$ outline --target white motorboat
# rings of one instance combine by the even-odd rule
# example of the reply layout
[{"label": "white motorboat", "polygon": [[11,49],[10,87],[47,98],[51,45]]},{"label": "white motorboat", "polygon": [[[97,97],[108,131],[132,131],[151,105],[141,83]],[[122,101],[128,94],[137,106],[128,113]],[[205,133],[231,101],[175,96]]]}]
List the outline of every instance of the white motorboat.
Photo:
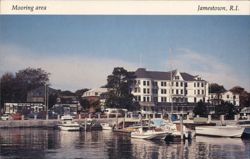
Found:
[{"label": "white motorboat", "polygon": [[169,133],[165,131],[161,131],[149,130],[143,131],[143,129],[141,128],[137,129],[136,131],[132,132],[131,133],[131,137],[134,138],[142,139],[157,140],[164,139]]},{"label": "white motorboat", "polygon": [[107,123],[100,123],[101,126],[103,130],[112,130],[113,128],[111,124]]},{"label": "white motorboat", "polygon": [[73,121],[73,117],[69,115],[65,115],[61,117],[61,122],[58,126],[60,130],[71,131],[78,131],[80,130],[80,126],[77,122]]},{"label": "white motorboat", "polygon": [[[162,129],[164,131],[169,132],[168,137],[179,138],[181,138],[181,127],[180,123],[175,123],[167,121],[163,119],[153,119],[152,121],[154,126],[155,126]],[[183,126],[183,138],[185,139],[189,139],[193,137],[193,131],[192,133],[189,129],[188,130],[184,124]]]},{"label": "white motorboat", "polygon": [[226,126],[199,126],[195,127],[196,136],[197,135],[211,136],[224,137],[238,137],[238,138],[242,136],[244,130],[245,129],[239,126],[232,126],[228,125]]}]

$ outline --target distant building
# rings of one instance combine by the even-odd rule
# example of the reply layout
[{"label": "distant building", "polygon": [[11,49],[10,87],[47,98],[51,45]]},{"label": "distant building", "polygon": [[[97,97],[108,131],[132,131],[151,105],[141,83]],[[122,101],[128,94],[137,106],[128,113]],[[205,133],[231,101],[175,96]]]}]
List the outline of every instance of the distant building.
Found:
[{"label": "distant building", "polygon": [[132,93],[135,97],[136,101],[138,101],[142,109],[148,111],[154,110],[159,111],[172,111],[172,109],[175,111],[192,111],[195,104],[201,100],[204,102],[208,102],[208,82],[204,80],[199,76],[194,76],[184,72],[180,72],[177,70],[166,72],[152,71],[148,71],[144,68],[140,68],[135,71],[135,76],[136,76],[134,85],[132,89]]},{"label": "distant building", "polygon": [[53,107],[53,110],[60,115],[67,114],[76,115],[77,113],[80,109],[80,105],[79,101],[75,95],[65,95],[59,94],[57,98],[57,102],[56,103]]},{"label": "distant building", "polygon": [[231,103],[232,104],[236,106],[239,106],[240,102],[240,99],[239,94],[234,94],[233,92],[229,91],[224,91],[226,92],[218,93],[210,93],[209,96],[209,100],[212,105],[220,105],[222,101]]},{"label": "distant building", "polygon": [[[28,92],[27,95],[27,102],[36,103],[44,103],[45,101],[45,86],[40,86],[42,87],[39,87]],[[56,92],[58,91],[49,87],[47,87],[47,94],[49,95],[58,93]]]},{"label": "distant building", "polygon": [[97,88],[89,90],[85,92],[84,92],[82,96],[83,98],[88,97],[100,97],[102,93],[106,93],[108,91],[107,88]]},{"label": "distant building", "polygon": [[83,98],[87,99],[90,103],[91,104],[98,101],[100,102],[100,107],[103,108],[105,107],[105,102],[107,98],[108,89],[106,88],[94,88],[96,89],[92,89],[83,93],[82,98]]},{"label": "distant building", "polygon": [[4,103],[4,113],[9,114],[15,113],[19,112],[17,113],[22,113],[22,114],[26,112],[28,113],[31,112],[40,112],[45,110],[45,105],[42,103]]}]

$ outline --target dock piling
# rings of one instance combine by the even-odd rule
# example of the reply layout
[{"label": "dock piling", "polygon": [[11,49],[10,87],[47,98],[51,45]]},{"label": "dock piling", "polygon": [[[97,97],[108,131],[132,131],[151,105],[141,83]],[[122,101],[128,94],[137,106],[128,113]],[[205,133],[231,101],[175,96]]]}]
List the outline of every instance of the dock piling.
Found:
[{"label": "dock piling", "polygon": [[207,123],[211,123],[211,115],[208,115],[208,119]]},{"label": "dock piling", "polygon": [[237,122],[239,119],[238,115],[234,115],[234,120]]},{"label": "dock piling", "polygon": [[224,115],[220,115],[220,120],[222,125],[225,125]]},{"label": "dock piling", "polygon": [[183,140],[183,115],[180,115],[180,122],[181,136],[181,140]]}]

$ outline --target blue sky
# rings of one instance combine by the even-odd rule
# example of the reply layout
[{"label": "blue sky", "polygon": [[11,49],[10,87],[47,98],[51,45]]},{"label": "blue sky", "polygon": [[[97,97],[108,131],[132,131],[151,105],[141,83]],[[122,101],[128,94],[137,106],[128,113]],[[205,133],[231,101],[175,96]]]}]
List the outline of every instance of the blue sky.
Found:
[{"label": "blue sky", "polygon": [[[237,85],[241,86],[250,91],[250,16],[0,16],[1,27],[0,46],[0,64],[2,65],[0,69],[0,75],[7,71],[12,72],[28,67],[41,67],[51,73],[51,84],[56,88],[74,90],[81,88],[91,88],[98,87],[105,84],[107,75],[111,74],[113,67],[122,66],[126,69],[133,71],[139,67],[144,67],[150,70],[167,71],[172,68],[195,75],[200,74],[205,80],[222,84],[228,89]],[[169,53],[170,47],[172,51]]]}]

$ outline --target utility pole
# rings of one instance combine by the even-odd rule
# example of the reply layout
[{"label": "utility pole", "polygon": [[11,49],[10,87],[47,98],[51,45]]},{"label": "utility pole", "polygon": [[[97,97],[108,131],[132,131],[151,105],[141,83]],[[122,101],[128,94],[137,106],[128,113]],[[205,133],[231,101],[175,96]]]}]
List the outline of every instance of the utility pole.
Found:
[{"label": "utility pole", "polygon": [[170,81],[170,98],[171,102],[170,100],[171,104],[171,111],[170,115],[172,116],[173,112],[173,94],[172,96],[173,92],[173,72],[172,68],[173,70],[172,65],[172,58],[171,60],[172,56],[171,58],[172,53],[172,49],[170,47],[169,52],[169,61],[171,73],[170,76],[171,83]]},{"label": "utility pole", "polygon": [[0,82],[0,114],[1,114],[3,109],[2,106],[2,100],[1,87],[1,80]]},{"label": "utility pole", "polygon": [[45,86],[44,91],[45,89],[44,96],[44,101],[46,113],[46,120],[48,120],[48,98],[47,89],[47,85],[45,82]]}]

